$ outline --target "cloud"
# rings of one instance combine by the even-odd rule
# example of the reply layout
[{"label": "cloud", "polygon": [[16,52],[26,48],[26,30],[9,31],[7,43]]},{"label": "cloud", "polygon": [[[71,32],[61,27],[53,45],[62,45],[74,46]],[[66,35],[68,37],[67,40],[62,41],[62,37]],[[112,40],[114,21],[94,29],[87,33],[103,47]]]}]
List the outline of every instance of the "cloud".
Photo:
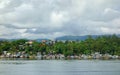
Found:
[{"label": "cloud", "polygon": [[98,34],[96,35],[105,34],[120,34],[120,1],[118,0],[74,0],[63,0],[65,1],[57,0],[49,0],[51,1],[45,0],[0,0],[0,38],[29,38],[33,39],[40,38],[54,38],[59,36],[68,35],[90,35]]},{"label": "cloud", "polygon": [[67,13],[63,12],[52,12],[51,14],[51,18],[50,19],[53,26],[54,24],[54,27],[62,27],[63,24],[66,20],[67,22]]},{"label": "cloud", "polygon": [[15,0],[0,0],[0,11],[1,9],[0,14],[4,14],[14,11],[16,7],[20,7],[18,6],[22,4],[22,0],[17,1]]}]

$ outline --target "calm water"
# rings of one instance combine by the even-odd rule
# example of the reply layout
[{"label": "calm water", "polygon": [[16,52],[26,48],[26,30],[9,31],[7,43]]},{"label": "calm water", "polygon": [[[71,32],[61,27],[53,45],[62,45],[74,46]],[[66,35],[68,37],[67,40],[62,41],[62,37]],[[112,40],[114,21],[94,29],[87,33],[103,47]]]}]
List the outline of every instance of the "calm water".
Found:
[{"label": "calm water", "polygon": [[0,75],[120,75],[120,60],[0,60]]}]

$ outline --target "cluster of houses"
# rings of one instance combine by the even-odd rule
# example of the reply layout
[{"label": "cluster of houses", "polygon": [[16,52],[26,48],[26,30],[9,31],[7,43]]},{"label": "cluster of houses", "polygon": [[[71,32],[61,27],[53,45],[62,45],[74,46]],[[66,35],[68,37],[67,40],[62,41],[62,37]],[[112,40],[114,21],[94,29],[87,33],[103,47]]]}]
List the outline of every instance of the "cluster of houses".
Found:
[{"label": "cluster of houses", "polygon": [[81,54],[78,56],[79,55],[74,55],[68,56],[65,58],[70,59],[120,59],[120,56],[116,55],[105,54],[101,54],[98,52],[96,52],[90,55]]},{"label": "cluster of houses", "polygon": [[1,54],[0,58],[24,58],[37,59],[47,59],[45,60],[54,59],[65,59],[65,56],[62,54],[43,54],[42,56],[41,52],[37,52],[37,54],[35,55],[31,55],[27,53],[26,54],[23,50],[23,52],[19,52],[13,53],[13,54],[6,51],[4,51],[2,55]]},{"label": "cluster of houses", "polygon": [[30,58],[35,59],[43,59],[48,60],[53,59],[51,60],[60,59],[120,59],[120,56],[116,55],[105,54],[101,54],[98,52],[93,53],[95,54],[87,55],[83,54],[77,55],[71,55],[65,56],[62,54],[41,54],[41,52],[37,52],[37,54],[35,55],[31,55],[27,53],[23,52],[25,51],[21,52],[13,53],[13,54],[6,51],[4,51],[4,52],[0,57],[1,58],[28,58],[32,59]]}]

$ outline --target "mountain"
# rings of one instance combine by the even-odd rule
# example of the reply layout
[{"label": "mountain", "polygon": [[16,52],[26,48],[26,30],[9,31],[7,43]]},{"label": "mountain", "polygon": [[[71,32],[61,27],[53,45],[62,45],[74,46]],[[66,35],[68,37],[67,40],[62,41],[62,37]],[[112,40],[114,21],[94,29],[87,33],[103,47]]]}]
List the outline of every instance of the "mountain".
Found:
[{"label": "mountain", "polygon": [[[55,38],[55,40],[74,40],[72,41],[79,40],[83,40],[87,39],[89,35],[80,36],[74,36],[71,35],[67,36],[63,36]],[[49,40],[51,39],[43,38],[37,39],[33,39],[21,38],[22,39],[30,40],[34,40],[38,42],[41,42],[43,40]],[[10,39],[0,38],[0,41],[6,40],[11,41],[18,40],[20,39]],[[102,35],[90,35],[92,38],[96,38],[100,36],[104,36]],[[117,35],[120,39],[120,34],[116,34],[116,37]],[[112,36],[110,35],[103,35],[106,36]]]},{"label": "mountain", "polygon": [[[57,37],[56,40],[83,40],[87,39],[89,35],[83,35],[85,36],[67,36]],[[92,38],[96,38],[100,36],[112,36],[110,35],[90,35]],[[120,34],[115,35],[119,37],[120,37]]]},{"label": "mountain", "polygon": [[1,38],[0,37],[0,41],[6,40],[7,39]]},{"label": "mountain", "polygon": [[[84,35],[86,36],[67,36],[57,37],[56,40],[84,40],[88,38],[88,35]],[[98,37],[98,35],[91,35],[92,38],[94,38]]]}]

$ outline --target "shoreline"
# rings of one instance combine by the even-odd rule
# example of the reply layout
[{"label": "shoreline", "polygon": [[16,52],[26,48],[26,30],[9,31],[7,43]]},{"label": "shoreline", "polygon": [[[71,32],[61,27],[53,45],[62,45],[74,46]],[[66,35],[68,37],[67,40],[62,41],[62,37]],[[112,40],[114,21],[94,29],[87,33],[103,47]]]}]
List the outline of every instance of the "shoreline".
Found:
[{"label": "shoreline", "polygon": [[17,60],[15,61],[24,60],[42,60],[40,61],[45,60],[51,61],[54,60],[52,61],[56,60],[57,61],[62,60],[60,61],[65,60],[82,60],[80,61],[85,60],[102,60],[100,61],[104,60],[102,61],[107,60],[114,60],[112,61],[116,60],[120,60],[120,59],[37,59],[33,58],[35,59],[25,58],[0,58],[0,61],[9,60]]},{"label": "shoreline", "polygon": [[10,56],[6,55],[2,55],[1,54],[0,59],[6,59],[15,60],[13,59],[17,60],[19,59],[26,60],[114,60],[118,59],[119,61],[120,57],[120,56],[116,55],[103,54],[99,54],[87,55],[83,54],[78,56],[79,55],[71,55],[65,56],[62,54],[54,54],[52,55],[48,54],[46,55],[31,55],[25,56],[21,55],[19,56],[12,56],[8,55]]}]

